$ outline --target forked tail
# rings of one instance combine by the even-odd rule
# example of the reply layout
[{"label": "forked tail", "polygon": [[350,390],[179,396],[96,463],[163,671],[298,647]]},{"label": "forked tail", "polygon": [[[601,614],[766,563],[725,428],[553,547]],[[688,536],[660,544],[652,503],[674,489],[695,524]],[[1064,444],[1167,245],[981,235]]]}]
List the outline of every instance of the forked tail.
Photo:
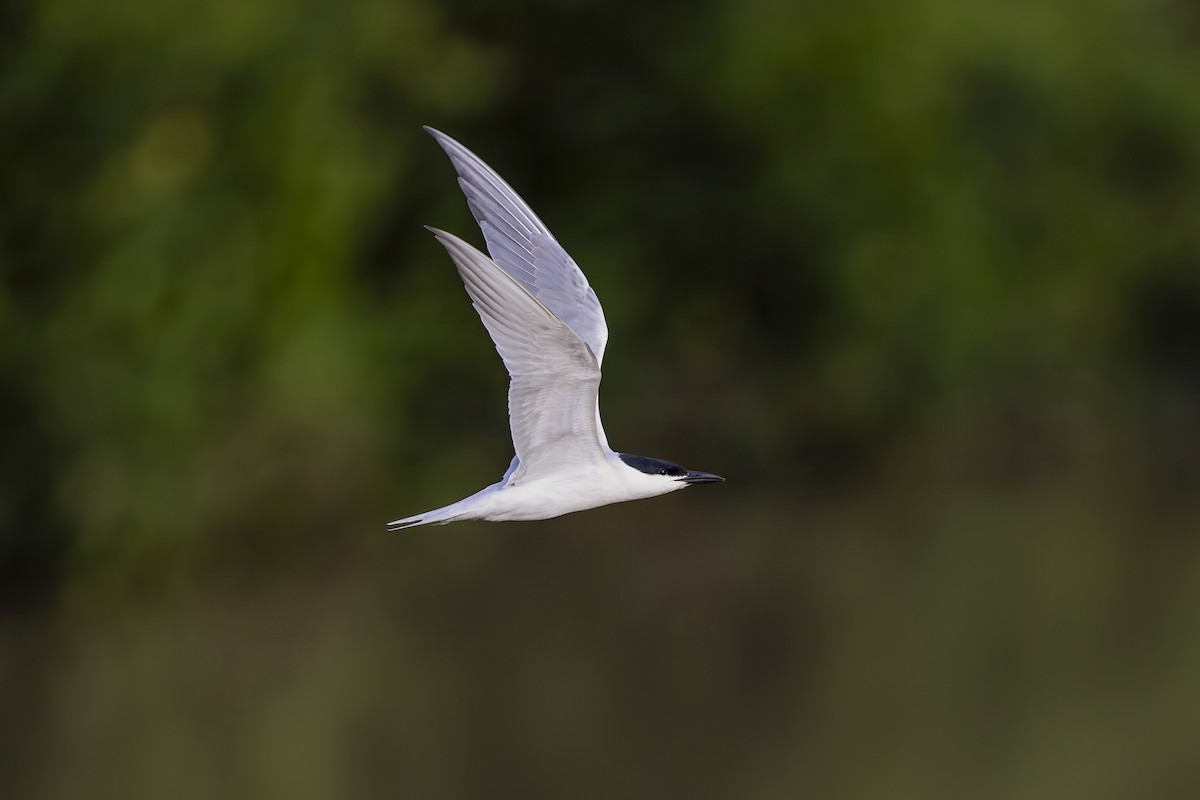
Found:
[{"label": "forked tail", "polygon": [[[434,520],[425,518],[429,515],[419,515],[411,517],[404,518],[387,523],[388,532],[392,532],[412,527],[430,524],[438,524]],[[439,524],[445,524],[444,521]]]},{"label": "forked tail", "polygon": [[446,524],[462,518],[454,514],[446,514],[453,506],[448,507],[397,520],[387,523],[388,532],[391,532],[419,526],[434,524]]},{"label": "forked tail", "polygon": [[389,532],[420,526],[434,524],[440,525],[462,520],[482,518],[479,507],[479,498],[493,490],[496,486],[491,486],[471,496],[450,505],[420,514],[386,523]]}]

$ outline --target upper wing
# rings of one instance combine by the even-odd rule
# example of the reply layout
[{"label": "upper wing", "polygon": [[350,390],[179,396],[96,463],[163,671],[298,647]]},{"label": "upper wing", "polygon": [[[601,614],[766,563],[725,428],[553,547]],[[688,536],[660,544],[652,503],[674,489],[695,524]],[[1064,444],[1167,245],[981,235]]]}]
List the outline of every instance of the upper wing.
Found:
[{"label": "upper wing", "polygon": [[470,210],[483,231],[488,250],[495,262],[532,294],[583,340],[595,356],[597,364],[602,362],[608,331],[600,303],[583,273],[542,222],[521,198],[497,173],[465,147],[447,135],[427,126],[425,130],[433,136],[448,155],[459,176],[459,183],[467,199]]},{"label": "upper wing", "polygon": [[577,468],[581,464],[601,462],[606,458],[596,406],[600,376],[599,362],[582,339],[518,281],[480,251],[452,234],[430,228],[451,256],[473,302],[511,376],[509,406],[512,437],[519,465],[507,482],[511,484],[565,467]]}]

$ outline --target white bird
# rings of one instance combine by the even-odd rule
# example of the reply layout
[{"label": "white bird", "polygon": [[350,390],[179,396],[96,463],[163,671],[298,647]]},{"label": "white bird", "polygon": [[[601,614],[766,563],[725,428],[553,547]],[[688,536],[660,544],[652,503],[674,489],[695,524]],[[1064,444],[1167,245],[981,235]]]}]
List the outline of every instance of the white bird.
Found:
[{"label": "white bird", "polygon": [[482,230],[491,258],[452,234],[429,227],[448,252],[510,375],[509,414],[515,455],[500,481],[448,506],[388,523],[389,530],[466,520],[541,520],[613,503],[661,495],[695,484],[724,481],[720,476],[685,469],[671,462],[616,452],[609,447],[599,416],[598,391],[608,330],[599,300],[578,266],[518,194],[484,162],[448,135],[426,127],[451,159],[471,211]]}]

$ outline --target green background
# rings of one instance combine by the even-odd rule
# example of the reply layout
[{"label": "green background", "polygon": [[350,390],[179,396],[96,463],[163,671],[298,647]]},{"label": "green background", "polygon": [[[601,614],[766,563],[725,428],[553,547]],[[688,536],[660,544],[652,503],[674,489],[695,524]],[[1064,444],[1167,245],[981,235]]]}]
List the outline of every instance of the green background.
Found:
[{"label": "green background", "polygon": [[[674,797],[723,798],[1185,798],[1200,793],[1200,6],[1183,0],[593,2],[198,0],[15,0],[0,10],[0,792],[18,798]],[[612,446],[726,475],[728,483],[538,523],[464,524],[385,534],[384,522],[454,501],[499,478],[511,456],[504,405],[506,376],[444,252],[420,225],[433,223],[481,244],[444,155],[419,126],[437,126],[482,155],[523,194],[582,266],[605,304],[611,336],[601,401]]]}]

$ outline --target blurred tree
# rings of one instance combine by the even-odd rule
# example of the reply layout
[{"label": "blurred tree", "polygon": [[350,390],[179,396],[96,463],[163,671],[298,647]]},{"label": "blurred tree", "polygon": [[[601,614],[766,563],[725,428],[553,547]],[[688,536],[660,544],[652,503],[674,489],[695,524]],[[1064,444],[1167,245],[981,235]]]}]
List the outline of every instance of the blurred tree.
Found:
[{"label": "blurred tree", "polygon": [[[1196,785],[1194,632],[1200,621],[1200,447],[1200,121],[1197,5],[1169,0],[985,4],[724,0],[627,5],[580,0],[216,4],[19,0],[0,6],[0,713],[0,770],[23,796],[347,796],[387,788],[420,796],[578,794],[637,796],[1189,796]],[[530,533],[524,525],[382,539],[382,522],[495,477],[508,461],[503,372],[448,264],[419,223],[474,232],[444,158],[419,130],[427,122],[454,134],[512,181],[584,267],[605,304],[612,335],[602,397],[610,437],[730,475],[722,494],[567,517]]]}]

